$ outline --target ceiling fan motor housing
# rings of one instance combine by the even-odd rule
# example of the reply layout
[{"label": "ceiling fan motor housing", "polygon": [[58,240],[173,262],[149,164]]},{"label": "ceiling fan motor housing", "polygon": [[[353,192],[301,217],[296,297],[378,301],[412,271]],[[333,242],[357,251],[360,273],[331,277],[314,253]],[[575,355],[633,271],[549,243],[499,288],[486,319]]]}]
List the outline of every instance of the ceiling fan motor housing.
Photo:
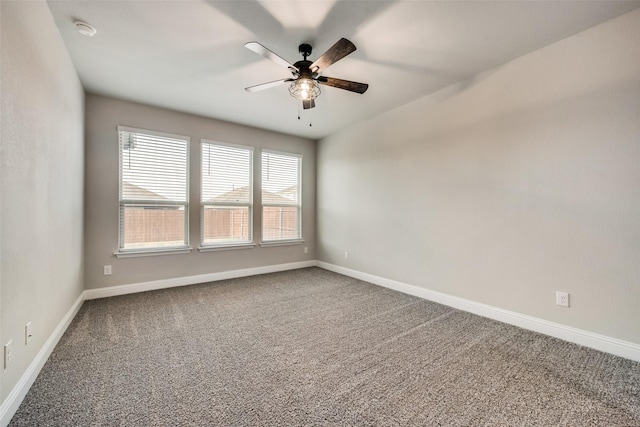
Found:
[{"label": "ceiling fan motor housing", "polygon": [[299,76],[302,78],[311,78],[315,77],[318,73],[313,73],[310,68],[312,62],[307,60],[301,60],[303,61],[298,61],[294,63],[294,65],[298,70],[298,72],[293,72],[294,76]]}]

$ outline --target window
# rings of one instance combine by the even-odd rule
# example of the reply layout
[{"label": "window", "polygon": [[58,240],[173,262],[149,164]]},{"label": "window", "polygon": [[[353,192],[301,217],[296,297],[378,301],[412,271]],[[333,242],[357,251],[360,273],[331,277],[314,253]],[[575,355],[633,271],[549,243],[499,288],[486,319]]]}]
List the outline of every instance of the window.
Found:
[{"label": "window", "polygon": [[262,241],[267,242],[301,240],[301,166],[302,156],[298,155],[263,150],[262,157]]},{"label": "window", "polygon": [[202,233],[201,238],[202,246],[248,244],[252,242],[252,212],[253,188],[252,184],[253,154],[253,148],[243,146],[213,142],[203,140],[201,146],[201,209]]},{"label": "window", "polygon": [[133,251],[150,251],[188,248],[188,152],[189,138],[181,136],[118,126],[120,179],[119,199],[120,203],[119,228],[119,248],[120,252]]}]

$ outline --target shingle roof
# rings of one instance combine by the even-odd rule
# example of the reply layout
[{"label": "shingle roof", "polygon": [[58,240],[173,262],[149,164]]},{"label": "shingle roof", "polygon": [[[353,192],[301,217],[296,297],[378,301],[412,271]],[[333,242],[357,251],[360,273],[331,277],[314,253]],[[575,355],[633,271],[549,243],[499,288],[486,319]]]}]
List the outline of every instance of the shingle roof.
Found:
[{"label": "shingle roof", "polygon": [[[248,198],[249,187],[245,186],[230,191],[208,200],[206,201],[219,203],[232,202],[236,203],[246,201]],[[291,204],[293,200],[281,194],[291,189],[289,188],[277,193],[275,193],[264,190],[262,194],[263,199],[263,203],[276,204]]]},{"label": "shingle roof", "polygon": [[122,192],[123,196],[127,199],[142,200],[168,200],[166,197],[131,183],[124,181],[122,183]]}]

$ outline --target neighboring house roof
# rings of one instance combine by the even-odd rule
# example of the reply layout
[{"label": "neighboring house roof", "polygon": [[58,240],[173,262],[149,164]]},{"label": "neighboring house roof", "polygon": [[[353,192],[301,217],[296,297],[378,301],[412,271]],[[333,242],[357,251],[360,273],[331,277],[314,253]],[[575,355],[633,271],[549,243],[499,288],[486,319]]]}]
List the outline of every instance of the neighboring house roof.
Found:
[{"label": "neighboring house roof", "polygon": [[281,195],[288,198],[292,200],[295,200],[298,196],[298,187],[297,185],[293,185],[277,192],[277,194]]},{"label": "neighboring house roof", "polygon": [[[245,186],[230,191],[208,200],[207,202],[223,203],[228,202],[233,202],[237,203],[246,201],[249,197],[249,187]],[[276,193],[275,193],[264,190],[262,194],[263,199],[263,203],[276,204],[292,204],[293,199],[284,195],[280,195],[284,192],[289,191],[291,187]],[[295,194],[297,194],[297,189],[295,189]]]},{"label": "neighboring house roof", "polygon": [[122,180],[122,191],[123,197],[127,199],[140,200],[168,200],[167,198],[161,195],[136,185]]},{"label": "neighboring house roof", "polygon": [[218,203],[233,202],[238,203],[242,202],[246,202],[249,198],[249,186],[244,186],[238,188],[222,194],[211,199],[207,200],[207,202],[214,202]]},{"label": "neighboring house roof", "polygon": [[[156,193],[126,181],[122,181],[122,187],[123,195],[126,199],[143,200],[169,200],[168,198]],[[263,203],[272,204],[291,204],[297,195],[297,186],[294,185],[275,193],[264,190],[262,194]],[[208,200],[205,202],[226,203],[239,203],[248,200],[249,196],[249,186],[244,186],[230,191]]]},{"label": "neighboring house roof", "polygon": [[289,189],[285,189],[275,193],[264,190],[262,194],[263,203],[272,204],[291,204],[296,201],[294,197],[287,197],[286,191]]}]

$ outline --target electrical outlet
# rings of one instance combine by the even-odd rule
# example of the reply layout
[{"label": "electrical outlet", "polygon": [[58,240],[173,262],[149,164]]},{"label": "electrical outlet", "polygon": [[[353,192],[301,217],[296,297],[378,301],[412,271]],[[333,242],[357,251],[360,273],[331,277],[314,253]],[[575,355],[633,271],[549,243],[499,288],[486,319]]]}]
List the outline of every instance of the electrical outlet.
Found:
[{"label": "electrical outlet", "polygon": [[308,252],[308,247],[304,247],[304,253],[307,254]]},{"label": "electrical outlet", "polygon": [[111,275],[112,273],[112,266],[110,265],[105,265],[104,268],[104,275]]},{"label": "electrical outlet", "polygon": [[30,320],[25,326],[25,345],[28,345],[31,340],[32,336],[32,323]]},{"label": "electrical outlet", "polygon": [[556,294],[556,305],[565,307],[569,307],[569,294],[570,293],[557,291]]},{"label": "electrical outlet", "polygon": [[13,352],[13,345],[11,340],[4,345],[4,369],[7,369],[10,364],[12,360]]},{"label": "electrical outlet", "polygon": [[350,252],[346,251],[344,253],[344,258],[347,259],[349,258],[349,253]]}]

